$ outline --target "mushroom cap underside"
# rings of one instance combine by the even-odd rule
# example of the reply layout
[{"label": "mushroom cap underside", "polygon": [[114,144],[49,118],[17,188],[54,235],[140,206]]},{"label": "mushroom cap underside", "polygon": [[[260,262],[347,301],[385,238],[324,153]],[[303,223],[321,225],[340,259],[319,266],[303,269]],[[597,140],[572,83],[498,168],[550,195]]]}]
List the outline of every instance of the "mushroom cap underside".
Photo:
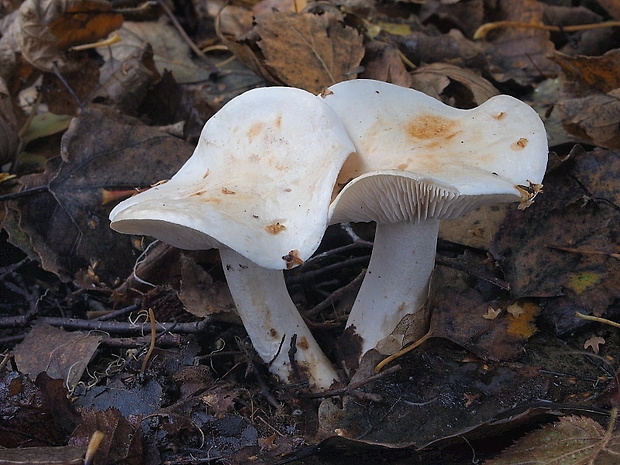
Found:
[{"label": "mushroom cap underside", "polygon": [[448,219],[455,218],[470,210],[486,204],[495,204],[519,201],[521,196],[518,190],[513,186],[497,179],[491,174],[479,173],[487,182],[475,193],[461,192],[458,188],[436,179],[398,170],[386,170],[362,175],[348,183],[333,201],[330,210],[330,224],[349,222],[365,222],[374,221],[382,223],[408,222],[413,223],[430,219]]},{"label": "mushroom cap underside", "polygon": [[261,266],[273,269],[284,269],[301,263],[311,255],[318,246],[327,225],[329,204],[336,177],[344,161],[355,149],[340,120],[331,108],[306,91],[291,88],[269,87],[249,91],[232,100],[206,123],[193,155],[170,180],[121,202],[110,213],[111,227],[121,233],[149,235],[183,249],[203,249],[222,246],[229,247]]},{"label": "mushroom cap underside", "polygon": [[[321,98],[333,108],[342,120],[357,149],[356,153],[347,159],[338,177],[337,187],[348,186],[339,193],[332,205],[332,222],[345,215],[338,213],[346,196],[365,190],[372,193],[371,184],[384,184],[383,191],[390,191],[397,188],[384,185],[387,180],[396,181],[398,172],[404,179],[400,181],[412,189],[411,180],[418,180],[428,190],[431,182],[455,192],[455,198],[484,197],[488,202],[520,200],[518,185],[540,184],[545,173],[548,150],[545,128],[537,113],[526,104],[512,97],[504,95],[493,97],[478,107],[468,110],[450,107],[431,97],[415,90],[373,80],[354,80],[340,83],[329,88],[331,92]],[[454,211],[466,212],[461,199]],[[373,174],[382,176],[381,181],[371,181],[367,179]],[[474,208],[480,205],[481,199],[469,202]],[[400,205],[399,209],[419,208]],[[392,173],[387,177],[382,175],[387,172]],[[354,186],[361,181],[364,186]],[[451,212],[448,217],[458,216]]]}]

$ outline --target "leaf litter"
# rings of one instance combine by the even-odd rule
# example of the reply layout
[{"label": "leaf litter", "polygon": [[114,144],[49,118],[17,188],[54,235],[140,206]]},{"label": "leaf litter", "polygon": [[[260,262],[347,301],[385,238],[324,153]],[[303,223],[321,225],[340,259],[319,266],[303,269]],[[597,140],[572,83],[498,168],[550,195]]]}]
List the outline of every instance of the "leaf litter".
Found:
[{"label": "leaf litter", "polygon": [[[618,319],[619,275],[618,104],[617,30],[594,27],[619,18],[613,1],[556,6],[540,1],[467,1],[411,3],[360,1],[343,4],[291,2],[232,5],[197,1],[170,17],[164,8],[118,8],[104,1],[85,2],[25,0],[3,11],[15,19],[0,39],[2,113],[0,139],[2,222],[0,265],[0,341],[7,354],[1,365],[0,399],[3,463],[70,463],[81,458],[95,431],[105,432],[94,463],[159,463],[184,460],[189,463],[268,463],[288,458],[303,463],[375,463],[379,460],[470,464],[472,457],[494,463],[556,463],[575,444],[588,445],[568,463],[603,463],[616,452],[618,435],[606,427],[609,408],[616,407],[619,336],[613,330],[574,316],[575,312]],[[289,85],[318,92],[335,82],[358,77],[382,80],[419,89],[455,107],[470,108],[499,93],[508,93],[537,107],[551,134],[551,161],[542,193],[528,209],[504,208],[476,212],[442,228],[432,292],[428,302],[431,338],[375,376],[373,369],[381,358],[370,354],[353,379],[317,400],[301,387],[278,384],[247,345],[214,252],[184,253],[167,246],[110,232],[106,219],[116,201],[170,177],[191,153],[202,124],[233,96],[259,85]],[[352,231],[331,227],[315,259],[286,275],[291,293],[334,362],[346,356],[346,348],[336,344],[368,256],[373,227],[355,224]],[[122,41],[83,50],[80,46],[104,39],[116,32]],[[153,309],[155,334],[142,315]],[[524,432],[530,432],[503,453],[499,452]],[[482,39],[473,38],[483,25],[487,31]],[[407,321],[399,329],[407,342]]]}]

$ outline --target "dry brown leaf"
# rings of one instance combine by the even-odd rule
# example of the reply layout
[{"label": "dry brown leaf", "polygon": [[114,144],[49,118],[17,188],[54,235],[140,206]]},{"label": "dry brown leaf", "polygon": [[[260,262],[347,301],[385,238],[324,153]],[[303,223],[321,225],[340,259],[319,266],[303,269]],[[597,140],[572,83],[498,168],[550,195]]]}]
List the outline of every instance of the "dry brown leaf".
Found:
[{"label": "dry brown leaf", "polygon": [[77,66],[70,62],[64,54],[64,50],[69,46],[98,40],[105,37],[122,24],[123,19],[121,15],[112,11],[111,3],[103,0],[84,1],[70,0],[27,0],[21,6],[15,20],[10,25],[6,35],[1,39],[11,45],[12,51],[21,53],[22,57],[36,68],[43,71],[52,71],[55,64],[62,70],[73,69]]},{"label": "dry brown leaf", "polygon": [[[512,79],[523,85],[531,84],[543,76],[551,76],[557,74],[557,66],[549,59],[549,55],[553,53],[554,47],[549,38],[549,31],[508,27],[499,29],[489,35],[488,40],[493,44],[495,49],[491,58],[499,56],[500,63],[490,69],[494,78],[502,82]],[[543,23],[543,5],[536,0],[524,0],[520,2],[505,0],[498,1],[499,10],[497,20],[525,23]]]},{"label": "dry brown leaf", "polygon": [[116,408],[110,408],[104,411],[97,411],[85,408],[82,412],[82,422],[73,433],[68,445],[83,446],[87,444],[95,431],[101,431],[105,435],[100,445],[93,461],[93,465],[103,465],[113,463],[120,463],[128,465],[139,465],[143,463],[142,450],[142,436],[139,432],[139,420],[124,418]]},{"label": "dry brown leaf", "polygon": [[203,318],[217,313],[230,311],[234,309],[234,303],[225,282],[215,282],[209,273],[208,273],[192,259],[185,255],[181,255],[180,259],[181,267],[181,280],[180,291],[178,297],[183,303],[187,311],[196,316]]},{"label": "dry brown leaf", "polygon": [[602,7],[615,19],[620,20],[620,3],[616,0],[597,0],[597,3]]},{"label": "dry brown leaf", "polygon": [[616,130],[620,124],[620,88],[607,94],[600,93],[586,97],[566,98],[559,101],[555,107],[566,131],[578,137],[582,140],[587,141],[604,148],[615,149],[620,148],[620,133]]},{"label": "dry brown leaf", "polygon": [[424,92],[428,86],[436,86],[436,82],[446,83],[446,78],[448,78],[447,82],[454,81],[462,85],[471,95],[472,101],[474,105],[479,105],[493,96],[498,95],[499,91],[487,80],[472,70],[447,63],[434,63],[417,68],[413,73],[413,87]]},{"label": "dry brown leaf", "polygon": [[34,379],[40,372],[46,372],[51,378],[64,380],[69,389],[75,388],[92,357],[96,351],[103,336],[90,333],[78,332],[69,332],[41,323],[36,323],[24,340],[14,350],[15,359],[21,372],[29,374]]},{"label": "dry brown leaf", "polygon": [[560,419],[560,421],[546,426],[529,434],[504,451],[499,457],[484,463],[488,465],[514,465],[521,464],[536,465],[551,464],[574,465],[599,465],[617,463],[617,458],[620,453],[620,438],[616,435],[607,435],[605,429],[593,419],[586,417],[568,416]]},{"label": "dry brown leaf", "polygon": [[412,77],[407,71],[398,50],[396,46],[379,41],[373,40],[366,44],[366,54],[364,62],[364,70],[360,76],[361,78],[378,80],[391,83],[405,87],[410,87],[412,83]]},{"label": "dry brown leaf", "polygon": [[[607,93],[615,89],[620,88],[620,49],[615,49],[609,51],[600,57],[578,56],[571,56],[557,52],[552,56],[553,60],[560,65],[566,76],[566,80],[575,91],[582,90],[577,87],[584,87],[586,91],[596,91]],[[582,86],[577,86],[579,82]]]},{"label": "dry brown leaf", "polygon": [[333,84],[353,77],[364,55],[362,37],[356,30],[341,23],[335,15],[326,12],[320,16],[308,13],[294,14],[283,12],[276,12],[256,18],[255,32],[260,36],[258,44],[265,58],[264,63],[274,77],[290,86],[304,89],[316,93]]},{"label": "dry brown leaf", "polygon": [[140,22],[126,21],[121,29],[117,31],[122,40],[118,43],[100,50],[107,62],[107,68],[116,69],[120,64],[134,55],[139,55],[147,43],[151,44],[154,64],[161,75],[166,70],[172,71],[175,80],[180,83],[196,82],[205,81],[212,75],[214,68],[208,65],[207,60],[196,61],[192,59],[192,53],[188,45],[171,25],[164,21],[152,22]]}]

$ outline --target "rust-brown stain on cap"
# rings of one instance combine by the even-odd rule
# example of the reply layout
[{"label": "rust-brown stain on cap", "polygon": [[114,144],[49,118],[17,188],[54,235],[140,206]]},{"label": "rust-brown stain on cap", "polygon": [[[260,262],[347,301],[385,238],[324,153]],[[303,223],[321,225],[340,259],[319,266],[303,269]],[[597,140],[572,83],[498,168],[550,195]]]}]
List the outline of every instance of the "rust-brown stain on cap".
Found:
[{"label": "rust-brown stain on cap", "polygon": [[280,222],[276,222],[265,227],[265,230],[271,234],[277,234],[286,229],[285,225],[281,224]]},{"label": "rust-brown stain on cap", "polygon": [[515,142],[511,144],[510,148],[513,150],[520,150],[524,149],[527,145],[529,141],[525,138],[520,138]]},{"label": "rust-brown stain on cap", "polygon": [[416,139],[428,140],[432,139],[445,140],[452,139],[461,132],[459,121],[432,114],[421,114],[423,115],[417,116],[408,123],[406,129],[409,136]]},{"label": "rust-brown stain on cap", "polygon": [[258,122],[253,124],[252,125],[248,131],[248,136],[251,140],[258,136],[263,130],[265,126],[265,122]]},{"label": "rust-brown stain on cap", "polygon": [[308,350],[309,346],[309,344],[305,336],[303,336],[298,340],[297,344],[297,348],[298,347],[302,350]]}]

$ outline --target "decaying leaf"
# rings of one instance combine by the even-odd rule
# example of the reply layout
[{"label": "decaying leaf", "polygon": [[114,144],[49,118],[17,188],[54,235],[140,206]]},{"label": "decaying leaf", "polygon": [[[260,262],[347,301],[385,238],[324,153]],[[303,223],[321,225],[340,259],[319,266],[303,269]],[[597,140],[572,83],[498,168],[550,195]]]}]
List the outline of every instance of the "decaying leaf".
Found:
[{"label": "decaying leaf", "polygon": [[300,88],[316,93],[335,83],[355,77],[364,53],[361,36],[355,29],[343,24],[337,16],[327,10],[322,14],[279,12],[266,13],[255,19],[256,24],[252,31],[240,37],[234,32],[222,30],[220,34],[227,42],[235,54],[249,67],[272,82]]},{"label": "decaying leaf", "polygon": [[214,72],[214,67],[204,59],[199,61],[192,58],[191,51],[186,42],[184,42],[175,29],[165,21],[151,22],[146,23],[140,22],[126,21],[118,31],[121,41],[101,51],[107,62],[107,67],[115,69],[123,62],[133,56],[142,54],[146,44],[150,44],[152,57],[158,72],[163,75],[165,70],[171,71],[176,81],[180,83],[207,81]]},{"label": "decaying leaf", "polygon": [[75,69],[75,65],[70,63],[65,54],[66,49],[73,45],[95,41],[104,37],[122,25],[123,16],[113,11],[110,3],[104,0],[77,1],[73,0],[27,0],[21,5],[16,19],[12,22],[6,35],[2,36],[2,41],[9,43],[14,52],[20,53],[22,57],[36,68],[43,71],[52,71],[55,64],[61,69]]},{"label": "decaying leaf", "polygon": [[616,463],[618,455],[620,455],[620,437],[616,435],[608,435],[603,427],[591,418],[580,416],[568,416],[562,418],[557,422],[530,433],[525,437],[519,440],[497,458],[484,462],[488,465],[510,465],[525,464],[538,465],[549,464],[578,465],[599,465]]},{"label": "decaying leaf", "polygon": [[99,447],[93,463],[97,465],[103,465],[109,463],[123,463],[129,465],[139,465],[143,463],[142,450],[142,437],[138,432],[140,423],[134,417],[133,421],[123,417],[117,409],[111,408],[104,411],[97,411],[86,409],[82,412],[82,421],[73,434],[69,445],[85,447],[96,430],[104,433],[104,437]]},{"label": "decaying leaf", "polygon": [[[548,76],[556,75],[558,66],[549,59],[549,55],[553,53],[554,47],[550,41],[548,31],[510,27],[496,30],[488,39],[494,46],[494,51],[491,58],[496,64],[489,69],[495,79],[502,82],[511,79],[523,85],[531,84],[542,74]],[[543,7],[541,3],[535,0],[525,0],[517,3],[506,0],[499,0],[496,21],[513,21],[523,23],[543,23]]]},{"label": "decaying leaf", "polygon": [[[74,120],[63,137],[61,151],[62,159],[52,159],[44,173],[20,178],[25,188],[39,188],[44,191],[6,203],[8,215],[15,218],[13,223],[5,222],[4,226],[13,240],[23,247],[25,242],[19,238],[26,234],[32,250],[39,256],[44,268],[57,274],[63,279],[70,280],[79,272],[90,275],[92,282],[112,283],[129,274],[138,255],[129,237],[121,237],[109,228],[108,214],[113,205],[103,205],[104,190],[146,187],[162,179],[169,178],[192,153],[193,147],[181,140],[144,125],[134,118],[123,116],[103,107],[92,107]],[[147,171],[143,166],[151,166]]]},{"label": "decaying leaf", "polygon": [[[464,94],[463,90],[467,91],[471,96],[469,99],[468,106],[476,106],[481,104],[493,96],[498,95],[499,91],[487,80],[478,74],[468,69],[457,66],[447,63],[434,63],[418,67],[412,74],[412,78],[414,82],[413,87],[428,94],[440,99],[440,97],[443,93],[443,89],[436,95],[429,91],[436,86],[435,82],[444,82],[446,77],[448,81],[446,86],[451,82],[455,82],[460,84],[461,94]],[[459,95],[459,103],[466,101],[465,96]]]},{"label": "decaying leaf", "polygon": [[198,317],[205,317],[217,313],[229,311],[234,309],[234,303],[225,282],[214,282],[213,278],[206,271],[187,256],[181,254],[181,288],[178,297],[183,303],[187,311]]},{"label": "decaying leaf", "polygon": [[[524,211],[512,210],[505,220],[491,250],[498,261],[511,285],[513,297],[552,297],[571,296],[572,307],[565,307],[564,311],[571,316],[565,320],[574,323],[572,316],[576,310],[601,315],[620,294],[620,261],[607,255],[587,252],[594,251],[611,253],[615,251],[620,224],[619,197],[617,182],[612,180],[620,176],[620,161],[613,151],[597,150],[579,156],[561,170],[547,174],[544,194],[538,197],[533,206]],[[569,251],[553,247],[570,247]]]},{"label": "decaying leaf", "polygon": [[29,374],[34,379],[40,372],[46,372],[51,378],[64,380],[69,389],[75,388],[92,357],[98,348],[102,335],[97,335],[93,333],[75,332],[69,332],[41,323],[36,323],[32,328],[24,340],[14,350],[15,359],[21,372]]}]

